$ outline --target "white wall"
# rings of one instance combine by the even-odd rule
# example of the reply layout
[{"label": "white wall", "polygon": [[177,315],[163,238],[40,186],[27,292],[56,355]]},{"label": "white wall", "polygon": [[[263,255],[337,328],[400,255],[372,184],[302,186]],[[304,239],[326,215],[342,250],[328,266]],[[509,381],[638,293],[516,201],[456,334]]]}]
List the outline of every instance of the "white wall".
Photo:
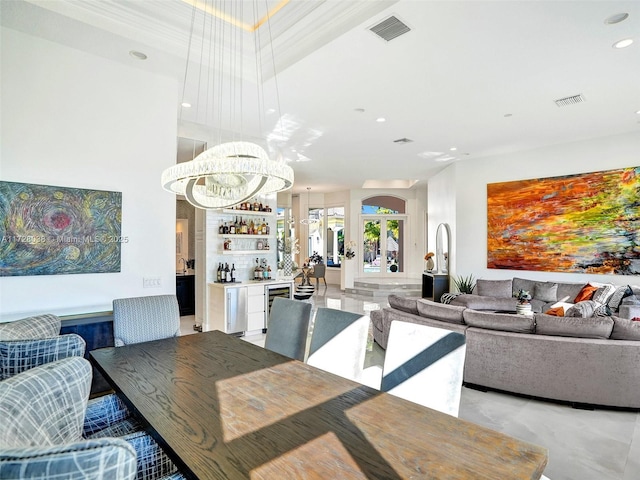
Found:
[{"label": "white wall", "polygon": [[[488,278],[499,279],[517,276],[524,278],[576,282],[592,280],[617,284],[640,283],[637,276],[573,274],[569,273],[520,271],[487,269],[487,235],[486,188],[488,183],[557,176],[615,169],[640,165],[640,132],[613,136],[553,146],[522,152],[456,163],[450,171],[441,174],[447,176],[453,173],[455,177],[455,191],[456,219],[454,233],[455,248],[452,275],[466,275],[473,274],[475,278]],[[432,182],[440,182],[440,178],[436,177]],[[432,180],[428,184],[431,192]]]},{"label": "white wall", "polygon": [[[455,184],[456,174],[459,164],[452,164],[428,181],[428,192],[427,215],[428,224],[427,229],[427,247],[425,253],[430,252],[436,253],[436,234],[438,225],[442,223],[449,224],[451,231],[449,258],[449,271],[455,271],[456,253],[456,193]],[[435,255],[433,259],[435,263],[437,259]]]},{"label": "white wall", "polygon": [[[178,83],[173,80],[8,29],[3,28],[1,37],[2,105],[0,164],[0,179],[8,181],[116,191],[122,192],[122,235],[130,240],[122,246],[121,273],[10,277],[0,278],[0,318],[15,318],[24,313],[77,313],[111,309],[112,298],[175,293],[174,255],[175,251],[175,197],[160,188],[160,174],[163,169],[175,163],[176,153]],[[143,277],[160,277],[161,288],[143,288]]]}]

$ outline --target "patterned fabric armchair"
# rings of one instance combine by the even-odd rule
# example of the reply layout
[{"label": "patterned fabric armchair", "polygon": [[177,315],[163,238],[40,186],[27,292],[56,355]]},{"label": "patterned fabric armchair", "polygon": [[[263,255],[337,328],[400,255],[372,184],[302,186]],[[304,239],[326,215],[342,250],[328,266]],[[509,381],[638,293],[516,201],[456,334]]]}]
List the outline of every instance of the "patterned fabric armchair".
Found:
[{"label": "patterned fabric armchair", "polygon": [[[137,478],[142,479],[171,479],[182,478],[171,461],[157,444],[142,428],[119,398],[114,394],[110,394],[85,402],[84,420],[79,437],[92,440],[73,447],[77,455],[92,458],[88,453],[102,445],[114,446],[113,437],[118,437],[135,450],[133,454],[137,457]],[[47,314],[1,324],[2,337],[8,341],[0,341],[0,380],[9,379],[25,371],[69,357],[84,357],[86,342],[77,334],[59,335],[61,323],[58,317]],[[77,477],[65,474],[59,478],[95,478],[90,469],[79,473]],[[14,477],[12,471],[5,470],[0,466],[0,478],[5,479],[4,472],[7,472],[7,478],[25,478],[20,476]],[[19,456],[13,456],[15,465],[22,465]],[[110,473],[104,478],[118,478],[115,471]],[[28,334],[43,338],[27,341]],[[46,460],[48,454],[37,458]],[[33,478],[52,478],[35,475]],[[29,469],[35,468],[33,463],[29,463]],[[0,465],[4,465],[4,461],[0,456]],[[0,387],[6,385],[0,381]],[[62,448],[55,451],[66,451]],[[136,464],[134,460],[134,473]]]},{"label": "patterned fabric armchair", "polygon": [[114,333],[115,347],[131,344],[179,336],[180,332],[180,319],[178,302],[175,295],[158,295],[154,296],[138,297],[113,299]]},{"label": "patterned fabric armchair", "polygon": [[64,358],[76,356],[82,357],[85,352],[86,344],[83,338],[76,334],[69,334],[33,340],[20,340],[0,341],[0,381],[9,378],[17,374],[38,366],[60,360]]},{"label": "patterned fabric armchair", "polygon": [[0,415],[3,419],[3,427],[0,431],[0,479],[20,479],[24,478],[41,479],[133,479],[136,473],[136,452],[125,440],[112,438],[86,441],[81,436],[84,416],[91,383],[91,367],[88,361],[79,357],[71,357],[37,367],[0,382]]},{"label": "patterned fabric armchair", "polygon": [[33,316],[18,320],[4,323],[0,323],[0,341],[23,340],[29,340],[51,338],[59,335],[61,327],[61,320],[56,315],[50,314],[42,314],[44,315]]}]

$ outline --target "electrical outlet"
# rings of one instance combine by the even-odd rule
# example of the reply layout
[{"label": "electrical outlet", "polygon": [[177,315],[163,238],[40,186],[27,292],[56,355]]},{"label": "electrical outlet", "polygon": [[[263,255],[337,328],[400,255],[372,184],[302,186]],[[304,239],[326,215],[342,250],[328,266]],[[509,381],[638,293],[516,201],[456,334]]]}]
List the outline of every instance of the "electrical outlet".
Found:
[{"label": "electrical outlet", "polygon": [[161,278],[159,277],[143,277],[143,288],[160,288],[161,286]]}]

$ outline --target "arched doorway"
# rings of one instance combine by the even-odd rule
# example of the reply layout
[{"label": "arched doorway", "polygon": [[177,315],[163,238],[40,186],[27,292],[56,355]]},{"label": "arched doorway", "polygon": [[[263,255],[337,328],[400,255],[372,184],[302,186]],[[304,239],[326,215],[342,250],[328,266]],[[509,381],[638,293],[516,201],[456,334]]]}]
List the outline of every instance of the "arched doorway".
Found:
[{"label": "arched doorway", "polygon": [[368,276],[384,277],[397,275],[405,272],[404,246],[405,240],[405,230],[407,222],[406,207],[406,200],[397,197],[384,195],[386,196],[375,196],[363,199],[361,208],[362,242],[361,274]]}]

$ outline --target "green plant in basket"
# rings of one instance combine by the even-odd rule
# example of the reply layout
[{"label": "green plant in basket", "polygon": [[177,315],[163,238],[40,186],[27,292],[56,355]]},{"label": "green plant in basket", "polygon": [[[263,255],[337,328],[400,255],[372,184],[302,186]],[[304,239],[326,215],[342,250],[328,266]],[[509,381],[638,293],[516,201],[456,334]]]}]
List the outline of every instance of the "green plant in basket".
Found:
[{"label": "green plant in basket", "polygon": [[459,276],[454,278],[454,284],[457,289],[460,293],[467,294],[471,294],[476,286],[476,282],[472,274],[466,277],[464,276]]}]

